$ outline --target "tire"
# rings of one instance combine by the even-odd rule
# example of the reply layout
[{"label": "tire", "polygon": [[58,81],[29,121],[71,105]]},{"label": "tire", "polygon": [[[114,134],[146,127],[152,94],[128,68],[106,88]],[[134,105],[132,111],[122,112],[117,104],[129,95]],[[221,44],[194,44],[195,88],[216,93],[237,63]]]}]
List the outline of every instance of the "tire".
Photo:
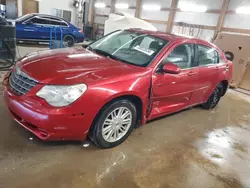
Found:
[{"label": "tire", "polygon": [[[105,107],[101,111],[94,122],[90,131],[89,137],[97,146],[104,149],[107,148],[111,148],[116,146],[120,144],[126,140],[133,130],[136,124],[137,114],[136,108],[133,103],[132,103],[128,100],[119,100],[109,104]],[[119,115],[120,111],[121,113],[120,117]]]},{"label": "tire", "polygon": [[212,109],[216,107],[220,100],[223,92],[223,86],[221,82],[220,85],[219,83],[213,92],[210,96],[207,102],[202,105],[203,108],[206,109]]},{"label": "tire", "polygon": [[65,35],[63,39],[64,46],[67,47],[71,47],[75,44],[75,40],[73,36],[69,35]]}]

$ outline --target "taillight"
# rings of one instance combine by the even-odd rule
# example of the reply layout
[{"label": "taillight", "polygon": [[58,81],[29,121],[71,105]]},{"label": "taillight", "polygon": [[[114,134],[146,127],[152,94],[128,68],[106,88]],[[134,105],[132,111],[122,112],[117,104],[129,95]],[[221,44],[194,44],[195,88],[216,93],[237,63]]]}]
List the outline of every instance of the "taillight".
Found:
[{"label": "taillight", "polygon": [[79,30],[80,33],[83,33],[83,30]]}]

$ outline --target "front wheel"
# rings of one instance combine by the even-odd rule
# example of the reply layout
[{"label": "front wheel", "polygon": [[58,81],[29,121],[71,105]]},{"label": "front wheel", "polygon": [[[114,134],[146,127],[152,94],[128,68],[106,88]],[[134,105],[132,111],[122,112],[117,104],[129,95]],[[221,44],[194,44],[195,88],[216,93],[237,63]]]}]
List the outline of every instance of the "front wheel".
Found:
[{"label": "front wheel", "polygon": [[114,102],[105,107],[101,112],[93,126],[93,128],[90,133],[90,137],[93,142],[98,146],[101,148],[111,148],[116,146],[122,143],[130,134],[135,126],[136,122],[137,115],[136,108],[133,103],[127,100],[120,100],[115,102]]},{"label": "front wheel", "polygon": [[206,109],[212,109],[216,107],[220,100],[223,92],[223,86],[221,83],[218,85],[217,86],[213,92],[210,96],[207,102],[202,105],[203,108]]}]

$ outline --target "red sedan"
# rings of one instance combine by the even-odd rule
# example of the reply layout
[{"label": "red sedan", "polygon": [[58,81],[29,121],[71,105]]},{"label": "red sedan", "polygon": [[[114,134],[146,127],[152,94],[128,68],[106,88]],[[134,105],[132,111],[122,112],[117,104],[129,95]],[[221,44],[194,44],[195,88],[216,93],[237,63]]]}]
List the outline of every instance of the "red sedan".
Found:
[{"label": "red sedan", "polygon": [[87,136],[97,145],[102,148],[109,148],[121,144],[129,135],[136,126],[145,124],[147,121],[197,105],[201,105],[206,109],[212,109],[217,105],[221,97],[225,95],[232,75],[232,63],[225,58],[224,53],[211,43],[198,39],[189,38],[157,32],[135,29],[114,32],[89,45],[86,49],[82,48],[71,48],[38,52],[26,56],[18,62],[14,68],[6,76],[4,82],[4,97],[10,112],[15,120],[42,140],[85,140]]}]

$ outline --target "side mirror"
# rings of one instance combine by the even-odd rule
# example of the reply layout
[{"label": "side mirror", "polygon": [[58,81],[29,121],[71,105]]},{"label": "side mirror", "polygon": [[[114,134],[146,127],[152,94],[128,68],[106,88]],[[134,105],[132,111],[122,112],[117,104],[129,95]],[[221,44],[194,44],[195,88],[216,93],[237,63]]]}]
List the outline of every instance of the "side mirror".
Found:
[{"label": "side mirror", "polygon": [[165,73],[175,74],[179,74],[181,71],[180,67],[170,62],[165,64],[164,63],[163,70]]}]

